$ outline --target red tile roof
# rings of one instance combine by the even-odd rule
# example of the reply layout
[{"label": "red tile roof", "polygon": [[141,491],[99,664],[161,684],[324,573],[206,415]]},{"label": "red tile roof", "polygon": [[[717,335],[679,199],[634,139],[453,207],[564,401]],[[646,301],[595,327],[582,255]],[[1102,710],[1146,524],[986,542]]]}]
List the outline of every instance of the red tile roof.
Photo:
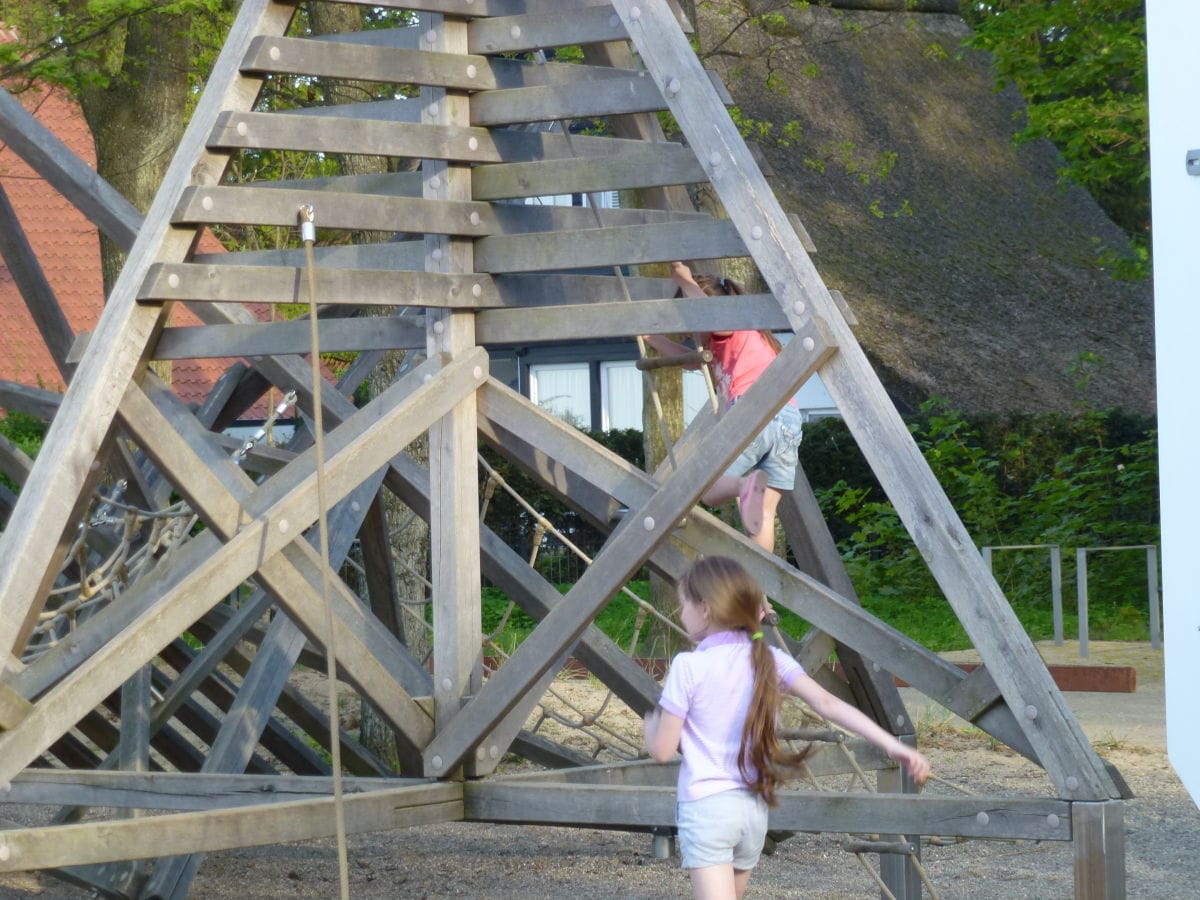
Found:
[{"label": "red tile roof", "polygon": [[[30,168],[12,149],[0,142],[0,182],[71,328],[77,333],[94,329],[104,302],[98,230],[85,216]],[[49,351],[42,340],[6,264],[0,258],[0,378],[62,392],[66,387]],[[21,92],[17,98],[48,128],[86,163],[95,167],[95,148],[91,133],[77,104],[64,90],[36,88]],[[200,402],[232,360],[184,360],[173,363],[171,380],[175,391],[185,403]],[[201,324],[189,310],[178,305],[171,314],[171,324],[181,326]],[[218,251],[221,245],[209,234],[201,243],[205,252]],[[246,415],[260,418],[267,410],[263,402]],[[12,41],[14,33],[0,25],[0,41]]]}]

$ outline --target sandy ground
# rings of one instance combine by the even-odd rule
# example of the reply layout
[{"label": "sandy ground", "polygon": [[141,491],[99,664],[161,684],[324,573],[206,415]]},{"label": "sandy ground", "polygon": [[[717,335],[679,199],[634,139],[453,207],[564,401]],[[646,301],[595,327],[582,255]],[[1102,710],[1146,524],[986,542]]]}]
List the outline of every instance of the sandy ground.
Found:
[{"label": "sandy ground", "polygon": [[[650,836],[608,831],[454,823],[349,838],[350,895],[357,898],[446,897],[644,898],[688,895],[688,884],[675,859],[654,859]],[[1125,807],[1127,888],[1131,898],[1195,898],[1200,871],[1200,813],[1176,777],[1166,757],[1161,654],[1144,645],[1091,643],[1088,663],[1134,665],[1138,668],[1138,690],[1132,694],[1065,693],[1085,732],[1101,754],[1119,768],[1137,796]],[[974,841],[947,847],[925,846],[922,859],[933,887],[941,898],[1068,898],[1074,895],[1070,844]],[[940,782],[930,788],[938,792],[964,790],[980,794],[1050,794],[1048,781],[1041,771],[909,689],[902,690]],[[332,839],[210,854],[201,866],[191,897],[207,898],[324,898],[338,895],[337,855]],[[764,859],[752,879],[750,897],[842,898],[879,896],[875,882],[853,856],[841,851],[839,835],[797,835]],[[0,898],[82,898],[89,894],[41,874],[0,875]],[[1079,662],[1076,644],[1038,646],[1048,662]],[[594,684],[571,682],[562,691],[583,707],[598,702]],[[605,717],[624,715],[610,707]]]}]

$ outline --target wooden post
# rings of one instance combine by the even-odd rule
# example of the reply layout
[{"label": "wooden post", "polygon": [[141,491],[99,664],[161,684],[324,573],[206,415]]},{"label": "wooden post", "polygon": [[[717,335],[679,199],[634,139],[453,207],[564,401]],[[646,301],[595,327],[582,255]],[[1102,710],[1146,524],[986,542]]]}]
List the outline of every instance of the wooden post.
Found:
[{"label": "wooden post", "polygon": [[[431,571],[433,590],[433,628],[435,727],[440,728],[457,714],[465,697],[476,692],[482,681],[480,552],[479,547],[477,435],[477,406],[473,395],[466,398],[430,429]],[[475,346],[473,314],[431,310],[427,315],[427,354],[447,354],[453,357]],[[426,158],[422,163],[423,195],[427,200],[462,201],[471,200],[471,172],[469,166]],[[443,273],[470,273],[474,270],[472,240],[428,233],[425,238],[425,271]],[[467,93],[438,88],[422,89],[423,123],[445,126],[469,126],[470,104]],[[467,53],[467,22],[458,19],[431,14],[421,47],[434,52]]]},{"label": "wooden post", "polygon": [[1122,900],[1125,896],[1125,854],[1123,804],[1119,800],[1099,803],[1075,802],[1071,805],[1072,835],[1074,854],[1075,900]]},{"label": "wooden post", "polygon": [[[892,853],[879,853],[879,861],[881,878],[896,900],[918,900],[922,895],[922,883],[912,856]],[[914,803],[917,789],[901,765],[893,768],[879,770],[877,774],[877,790],[882,793],[900,793],[914,795]],[[881,841],[903,841],[916,848],[915,859],[920,860],[920,835],[914,834],[889,835],[884,834],[879,836]],[[899,739],[915,746],[915,740],[910,734]]]}]

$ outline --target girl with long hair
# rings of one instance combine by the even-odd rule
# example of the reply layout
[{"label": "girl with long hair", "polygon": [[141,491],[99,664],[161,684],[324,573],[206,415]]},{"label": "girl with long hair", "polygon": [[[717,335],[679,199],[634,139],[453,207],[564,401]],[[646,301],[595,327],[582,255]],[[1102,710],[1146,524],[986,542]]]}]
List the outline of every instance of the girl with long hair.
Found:
[{"label": "girl with long hair", "polygon": [[[794,488],[802,423],[800,411],[793,401],[789,401],[701,497],[703,503],[714,507],[735,498],[746,533],[763,549],[774,553],[776,510],[783,493]],[[770,331],[740,330],[695,335],[698,346],[712,351],[714,379],[727,407],[733,405],[778,355],[781,345]],[[693,275],[683,262],[672,262],[672,276],[682,294],[689,297],[735,296],[743,293],[742,287],[732,279]],[[666,356],[692,352],[685,346],[662,335],[645,335],[645,342]]]},{"label": "girl with long hair", "polygon": [[678,583],[679,616],[696,650],[678,654],[672,661],[658,706],[645,717],[645,747],[653,759],[666,763],[678,750],[683,755],[678,782],[677,824],[683,868],[688,869],[695,898],[741,898],[760,855],[767,828],[767,809],[775,805],[778,782],[792,776],[806,754],[787,753],[776,738],[776,720],[783,692],[802,698],[816,714],[871,741],[900,763],[918,785],[926,781],[930,768],[924,756],[880,727],[862,712],[823,689],[787,654],[765,643],[760,625],[765,603],[761,588],[739,563],[729,557],[711,556],[696,560]]}]

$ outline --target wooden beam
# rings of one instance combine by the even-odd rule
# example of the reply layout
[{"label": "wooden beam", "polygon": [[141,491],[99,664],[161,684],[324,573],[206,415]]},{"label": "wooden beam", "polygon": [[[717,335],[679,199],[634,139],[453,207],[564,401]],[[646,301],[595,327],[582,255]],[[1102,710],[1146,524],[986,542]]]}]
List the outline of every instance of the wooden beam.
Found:
[{"label": "wooden beam", "polygon": [[[688,184],[703,180],[704,172],[690,150],[672,145],[643,142],[619,155],[599,157],[589,156],[497,164],[477,167],[473,172],[474,196],[480,200],[497,200],[535,196],[629,190]],[[604,209],[601,216],[618,219],[620,214],[615,210]]]},{"label": "wooden beam", "polygon": [[562,233],[487,237],[476,242],[476,270],[482,272],[494,273],[572,269],[597,266],[626,265],[666,261],[674,259],[709,259],[746,255],[746,247],[735,226],[726,219],[682,224],[631,226]]},{"label": "wooden beam", "polygon": [[[411,84],[426,87],[438,87],[460,91],[492,91],[499,86],[489,57],[479,55],[437,52],[423,46],[419,49],[379,47],[329,39],[319,41],[303,38],[266,36],[252,42],[242,63],[242,70],[255,73],[301,75],[395,84]],[[426,38],[434,34],[433,28],[423,32]]]},{"label": "wooden beam", "polygon": [[[28,769],[15,777],[5,798],[5,802],[26,805],[60,805],[183,811],[195,811],[259,805],[333,795],[332,777],[324,776],[222,774],[42,769]],[[347,795],[428,784],[422,779],[344,777],[343,788]]]},{"label": "wooden beam", "polygon": [[0,405],[7,409],[31,415],[45,422],[51,421],[57,412],[62,400],[62,394],[9,381],[0,381]]},{"label": "wooden beam", "polygon": [[[312,346],[308,322],[282,321],[256,326],[196,326],[165,329],[155,348],[154,359],[175,359],[224,358],[230,356],[248,357],[302,353]],[[364,316],[321,323],[319,340],[322,352],[373,350],[413,349],[424,346],[424,329],[415,319],[390,316]]]},{"label": "wooden beam", "polygon": [[76,155],[62,140],[39,121],[5,90],[0,86],[0,139],[90,220],[124,249],[131,246],[141,224],[141,216],[134,207],[91,168],[82,163]]},{"label": "wooden beam", "polygon": [[[416,306],[472,308],[503,305],[488,276],[469,273],[446,275],[434,273],[318,268],[314,272],[317,295],[322,304],[349,304],[357,306]],[[138,298],[142,302],[158,303],[165,299],[223,303],[238,302],[301,303],[301,286],[306,284],[307,272],[299,268],[244,266],[215,266],[182,263],[153,268]]]},{"label": "wooden beam", "polygon": [[500,56],[432,52],[420,45],[430,34],[429,29],[390,29],[391,35],[402,35],[405,39],[380,42],[382,35],[364,40],[359,35],[329,35],[318,38],[265,37],[252,44],[242,64],[243,71],[277,74],[293,74],[395,84],[412,84],[469,92],[548,85],[581,85],[607,79],[627,79],[641,77],[638,71],[553,62],[538,62]]},{"label": "wooden beam", "polygon": [[4,683],[0,682],[0,730],[11,730],[17,727],[26,717],[32,709],[32,704],[26,699]]},{"label": "wooden beam", "polygon": [[1074,884],[1076,900],[1125,900],[1126,890],[1124,808],[1121,802],[1089,803],[1078,802],[1071,804],[1070,811],[1074,850]]},{"label": "wooden beam", "polygon": [[[452,408],[429,431],[430,501],[430,580],[432,584],[433,652],[435,720],[439,728],[456,716],[465,698],[475,693],[482,683],[481,616],[480,534],[476,397],[474,393]],[[473,315],[432,310],[427,316],[427,354],[442,353],[456,359],[476,347]],[[470,167],[438,159],[422,160],[423,198],[442,204],[471,198]],[[425,271],[448,273],[475,272],[473,243],[446,233],[425,235]],[[470,101],[464,92],[435,87],[423,90],[424,120],[443,126],[469,125]],[[430,18],[427,51],[462,55],[468,51],[467,24],[462,20],[435,15]]]},{"label": "wooden beam", "polygon": [[[34,828],[5,831],[0,839],[0,871],[7,872],[52,868],[67,863],[74,865],[257,846],[331,836],[334,830],[333,797],[174,814],[143,819]],[[448,783],[419,785],[345,796],[344,801],[346,832],[352,834],[461,820],[463,813],[461,784]]]},{"label": "wooden beam", "polygon": [[[69,379],[70,369],[63,363],[74,340],[74,333],[64,314],[20,223],[4,189],[0,185],[0,254],[6,262],[8,271],[24,300],[31,317],[65,383]],[[6,92],[0,95],[0,109],[2,109],[2,97],[8,97]]]},{"label": "wooden beam", "polygon": [[[773,830],[828,832],[959,835],[983,839],[1071,840],[1070,803],[1049,799],[922,796],[919,801],[905,794],[798,791],[781,791],[779,806],[769,813],[769,827]],[[589,785],[506,780],[470,783],[464,786],[464,814],[467,820],[586,827],[637,825],[671,827],[675,824],[675,788],[669,787]]]},{"label": "wooden beam", "polygon": [[687,298],[667,300],[622,301],[546,308],[488,310],[477,315],[478,338],[484,344],[527,343],[570,341],[609,337],[627,337],[640,334],[686,334],[743,329],[752,330],[779,330],[788,327],[788,322],[771,294],[740,295],[734,304],[723,297]]},{"label": "wooden beam", "polygon": [[540,10],[537,14],[501,16],[471,21],[468,33],[468,52],[489,54],[516,53],[574,45],[626,39],[626,33],[620,21],[615,21],[609,5],[586,6],[574,5]]},{"label": "wooden beam", "polygon": [[265,190],[244,186],[207,186],[184,189],[173,215],[175,224],[238,224],[294,226],[298,207],[304,202],[313,202],[322,228],[341,230],[374,230],[396,232],[452,234],[476,237],[491,233],[486,220],[492,220],[489,204],[466,201],[433,201],[416,198],[323,192],[316,198],[302,190]]}]

